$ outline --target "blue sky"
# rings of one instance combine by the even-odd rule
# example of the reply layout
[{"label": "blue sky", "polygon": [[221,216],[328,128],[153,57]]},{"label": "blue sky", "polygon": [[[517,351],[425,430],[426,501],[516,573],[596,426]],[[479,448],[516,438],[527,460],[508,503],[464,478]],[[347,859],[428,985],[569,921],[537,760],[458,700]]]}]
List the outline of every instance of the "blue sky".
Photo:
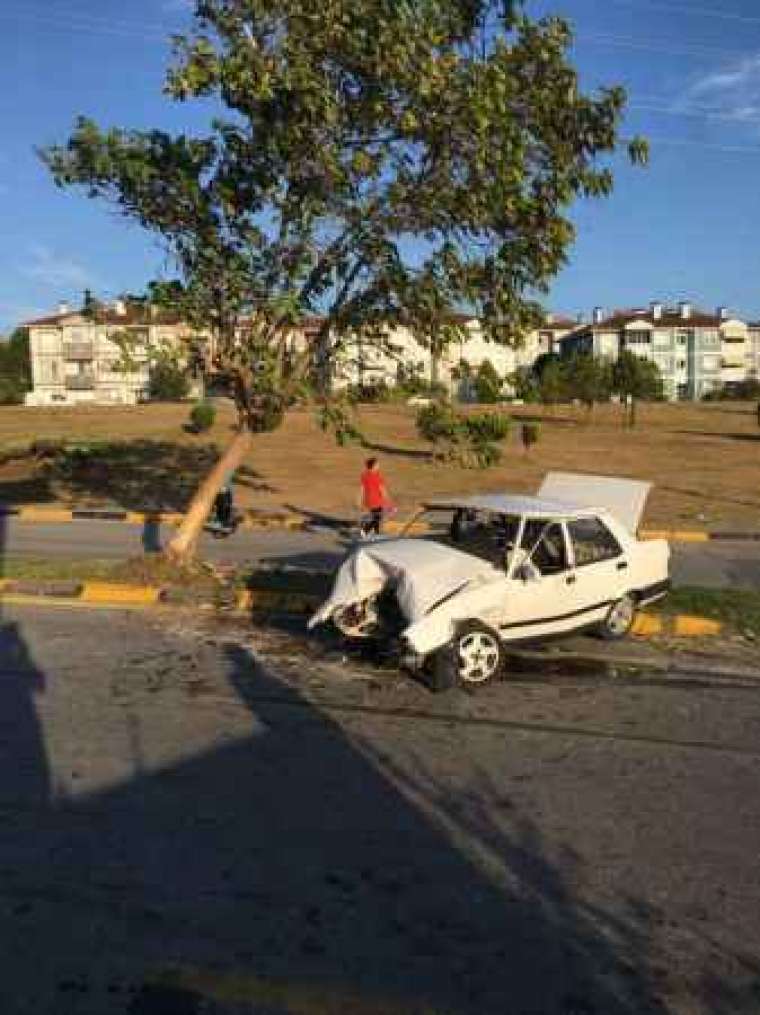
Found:
[{"label": "blue sky", "polygon": [[[630,90],[626,134],[645,133],[652,142],[652,164],[643,171],[618,158],[616,194],[608,201],[578,204],[574,214],[580,235],[568,265],[552,289],[551,308],[575,314],[598,304],[608,307],[639,305],[651,299],[689,299],[709,307],[725,304],[741,314],[760,319],[760,9],[755,0],[725,0],[713,7],[705,0],[538,0],[528,6],[534,12],[553,10],[569,18],[577,30],[575,59],[586,87],[619,82]],[[35,156],[34,146],[65,139],[76,115],[85,113],[104,125],[155,126],[184,131],[202,128],[202,112],[193,105],[170,104],[160,93],[168,53],[167,36],[187,23],[186,0],[2,0],[0,7],[0,218],[0,332],[64,299],[78,301],[85,286],[105,296],[139,289],[162,268],[163,255],[150,236],[119,218],[105,205],[56,189]]]}]

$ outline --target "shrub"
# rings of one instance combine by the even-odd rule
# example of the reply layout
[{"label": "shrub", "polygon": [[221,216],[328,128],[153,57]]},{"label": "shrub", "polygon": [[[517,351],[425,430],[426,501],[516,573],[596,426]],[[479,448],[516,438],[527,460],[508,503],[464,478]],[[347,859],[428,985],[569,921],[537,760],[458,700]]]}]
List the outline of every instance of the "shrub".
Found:
[{"label": "shrub", "polygon": [[216,409],[210,401],[204,400],[194,404],[190,412],[190,419],[191,425],[195,432],[200,433],[209,430],[213,425],[216,415]]},{"label": "shrub", "polygon": [[521,433],[522,442],[526,452],[535,444],[539,441],[541,430],[538,422],[526,422],[522,424]]},{"label": "shrub", "polygon": [[456,462],[465,467],[487,468],[500,460],[501,452],[495,442],[503,440],[509,432],[511,421],[508,416],[497,413],[488,413],[469,417],[455,412],[450,404],[440,402],[421,408],[417,415],[416,424],[421,436],[436,446],[435,458],[440,461]]},{"label": "shrub", "polygon": [[184,371],[174,364],[169,362],[158,362],[151,372],[149,390],[151,399],[159,401],[178,401],[187,397],[189,390],[189,381]]},{"label": "shrub", "polygon": [[465,417],[463,423],[471,437],[476,440],[491,442],[503,441],[509,434],[512,421],[510,417],[503,413],[493,412]]},{"label": "shrub", "polygon": [[346,392],[348,400],[355,404],[384,404],[393,401],[393,392],[389,385],[382,380],[348,386]]},{"label": "shrub", "polygon": [[449,404],[444,402],[438,402],[422,407],[417,414],[416,421],[417,430],[422,437],[432,443],[455,440],[460,430],[460,419]]},{"label": "shrub", "polygon": [[24,401],[24,392],[25,390],[17,380],[0,376],[0,405],[9,405],[22,404]]},{"label": "shrub", "polygon": [[490,360],[486,359],[480,365],[475,376],[474,385],[476,398],[479,403],[490,404],[500,401],[502,393],[503,381]]}]

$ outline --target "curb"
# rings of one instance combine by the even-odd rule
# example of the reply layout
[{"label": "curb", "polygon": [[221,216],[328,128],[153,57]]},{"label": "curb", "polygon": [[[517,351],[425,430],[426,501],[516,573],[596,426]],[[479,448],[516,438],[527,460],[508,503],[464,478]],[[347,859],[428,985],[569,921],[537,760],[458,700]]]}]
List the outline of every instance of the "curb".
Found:
[{"label": "curb", "polygon": [[[180,512],[144,512],[102,508],[70,508],[48,507],[36,505],[0,505],[0,517],[14,517],[26,523],[57,523],[87,520],[107,521],[138,525],[162,523],[176,525],[183,520],[184,514]],[[311,524],[300,515],[294,514],[258,512],[249,511],[240,524],[240,529],[267,529],[306,530]]]},{"label": "curb", "polygon": [[[6,600],[21,604],[25,601],[98,606],[173,607],[166,589],[152,586],[138,586],[101,582],[83,582],[78,588],[62,583],[36,583],[2,579],[0,583],[0,601]],[[242,613],[274,612],[299,616],[308,615],[320,605],[322,597],[310,593],[281,590],[250,589],[238,591],[232,610]],[[638,638],[649,638],[663,634],[681,638],[698,637],[715,637],[722,633],[724,625],[717,621],[702,617],[680,614],[669,616],[642,612],[637,615],[631,633]],[[214,603],[197,603],[197,607],[203,609],[211,608]]]},{"label": "curb", "polygon": [[760,541],[760,531],[728,531],[676,530],[641,530],[638,535],[641,540],[665,539],[669,542],[682,543],[701,543],[713,541]]}]

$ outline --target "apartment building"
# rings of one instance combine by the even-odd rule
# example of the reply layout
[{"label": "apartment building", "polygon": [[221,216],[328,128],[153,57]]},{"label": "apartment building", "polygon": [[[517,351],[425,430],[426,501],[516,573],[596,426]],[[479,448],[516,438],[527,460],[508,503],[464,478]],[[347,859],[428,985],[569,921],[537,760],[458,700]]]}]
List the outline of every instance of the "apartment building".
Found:
[{"label": "apartment building", "polygon": [[606,316],[600,307],[595,308],[591,322],[580,326],[566,336],[561,344],[564,355],[582,351],[614,359],[624,350],[655,361],[663,377],[666,396],[673,400],[698,400],[711,392],[745,380],[757,363],[757,338],[753,336],[752,326],[730,315],[727,309],[722,307],[711,313],[695,309],[689,302],[681,302],[675,307],[667,307],[661,302],[652,302],[648,308],[618,311]]},{"label": "apartment building", "polygon": [[[98,304],[82,310],[73,310],[64,304],[59,305],[57,313],[22,324],[29,332],[32,381],[33,387],[26,397],[26,405],[43,406],[86,404],[114,405],[135,404],[147,398],[150,379],[150,349],[168,348],[184,350],[191,335],[187,326],[170,315],[139,303],[118,300],[107,306]],[[130,370],[124,371],[121,346],[113,339],[121,333],[130,335]],[[197,380],[196,391],[203,385]]]},{"label": "apartment building", "polygon": [[[360,338],[348,343],[331,364],[331,383],[337,388],[358,384],[383,383],[394,385],[402,369],[413,370],[426,379],[434,378],[460,397],[467,398],[467,380],[462,380],[460,368],[465,363],[473,373],[488,359],[501,377],[507,377],[521,367],[531,367],[539,356],[557,351],[560,340],[576,327],[577,323],[564,316],[548,314],[541,327],[527,334],[519,347],[515,348],[487,340],[477,319],[467,315],[457,315],[451,319],[462,331],[462,338],[449,344],[440,356],[435,358],[427,344],[419,341],[411,330],[400,326],[388,331],[386,348],[379,348],[377,343],[363,342]],[[312,330],[317,326],[312,322]]]}]

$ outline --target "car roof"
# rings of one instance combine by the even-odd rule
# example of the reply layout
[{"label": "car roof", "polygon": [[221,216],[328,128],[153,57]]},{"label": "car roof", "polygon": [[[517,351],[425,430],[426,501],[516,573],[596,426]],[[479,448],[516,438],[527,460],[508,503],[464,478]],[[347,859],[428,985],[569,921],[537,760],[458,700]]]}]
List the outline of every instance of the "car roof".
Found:
[{"label": "car roof", "polygon": [[492,494],[454,497],[424,502],[424,508],[433,510],[454,509],[463,509],[510,515],[517,515],[534,518],[561,519],[573,517],[606,516],[607,510],[532,496],[515,496]]}]

